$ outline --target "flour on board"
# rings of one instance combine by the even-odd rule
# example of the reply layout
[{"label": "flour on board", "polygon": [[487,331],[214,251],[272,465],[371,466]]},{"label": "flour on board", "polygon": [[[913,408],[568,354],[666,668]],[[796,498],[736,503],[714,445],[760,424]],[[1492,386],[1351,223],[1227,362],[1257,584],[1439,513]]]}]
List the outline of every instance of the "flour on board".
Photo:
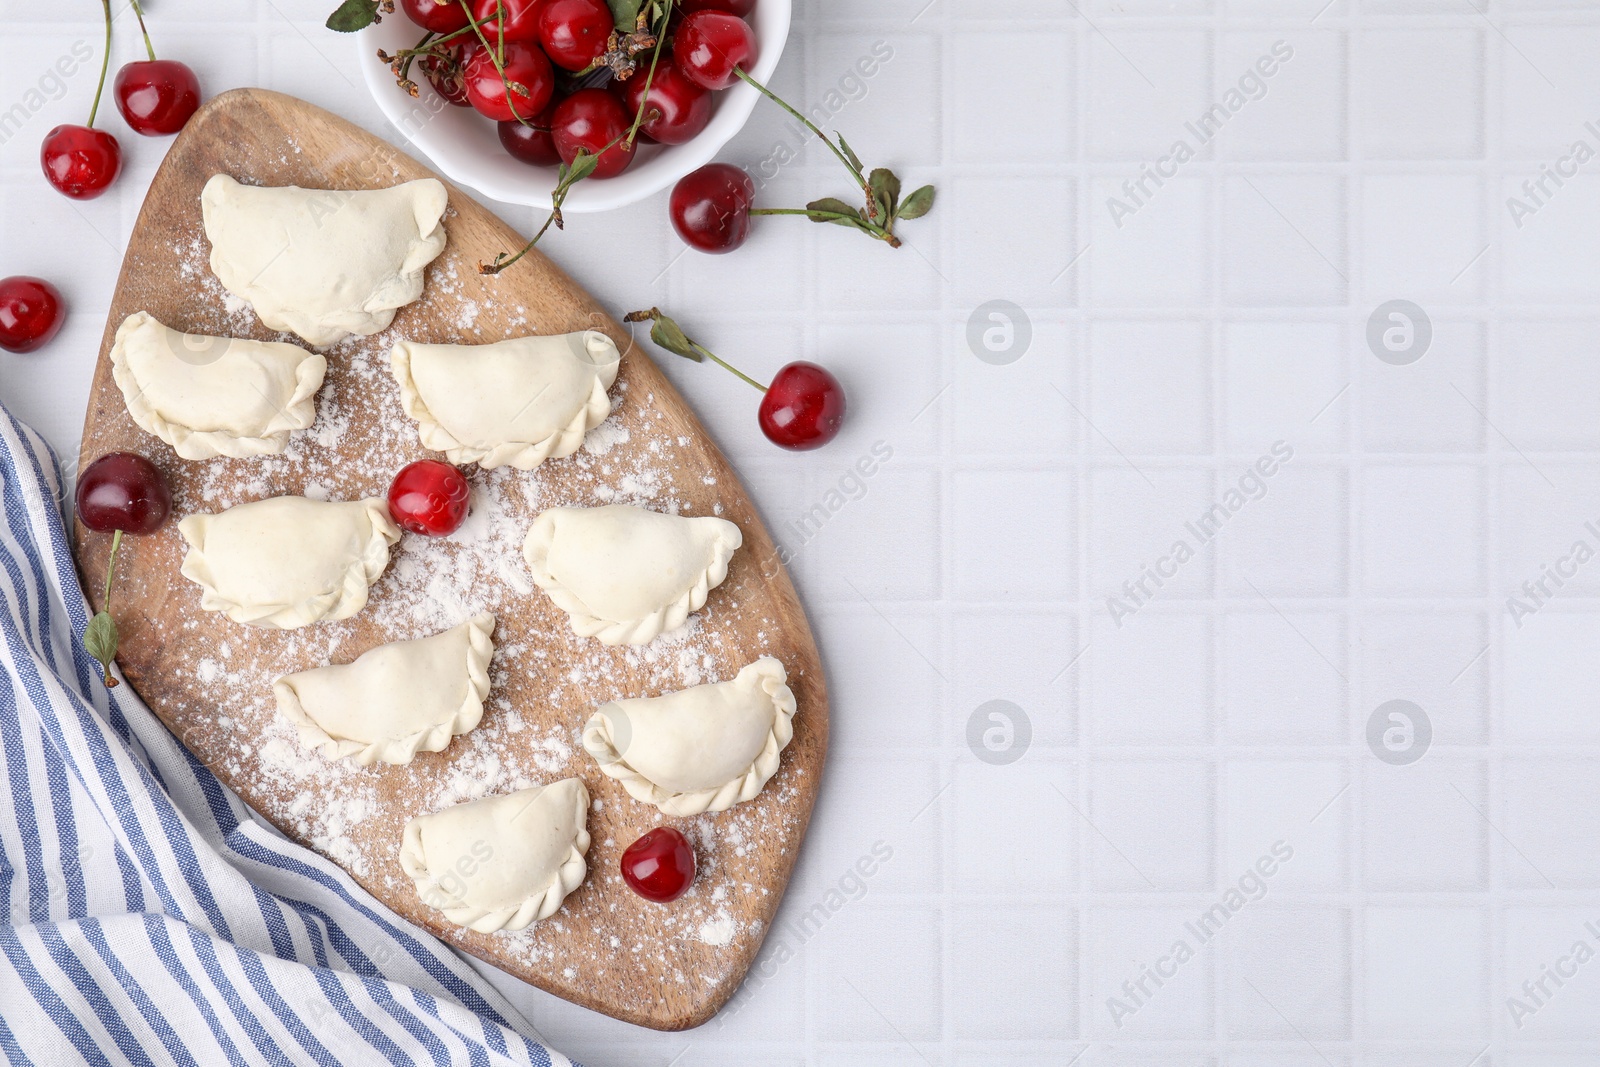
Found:
[{"label": "flour on board", "polygon": [[[602,783],[580,742],[583,721],[606,699],[663,693],[729,677],[770,646],[768,618],[754,647],[737,645],[727,622],[740,603],[731,588],[683,626],[641,647],[610,648],[573,636],[564,615],[537,593],[521,555],[526,531],[536,512],[552,506],[630,503],[687,515],[714,480],[679,454],[694,444],[687,436],[652,430],[663,418],[650,393],[629,395],[626,377],[614,389],[613,415],[589,433],[579,452],[531,471],[466,469],[472,487],[471,516],[455,534],[438,540],[407,534],[393,550],[388,571],[372,586],[368,608],[353,619],[290,631],[233,630],[198,662],[195,681],[209,716],[200,720],[212,766],[234,783],[259,783],[252,797],[262,814],[369,884],[402,898],[415,891],[395,860],[399,829],[414,815],[575,775]],[[731,961],[748,938],[760,938],[761,923],[735,919],[731,902],[768,895],[757,879],[755,842],[796,842],[799,830],[778,802],[793,792],[793,774],[781,773],[756,800],[722,813],[673,821],[694,842],[701,867],[695,886],[669,909],[646,904],[645,921],[663,936],[643,940],[622,930],[574,952],[571,923],[598,924],[620,908],[640,906],[616,873],[620,851],[663,817],[648,805],[594,797],[589,879],[555,917],[516,933],[491,934],[499,953],[580,983],[619,971],[636,974],[638,957],[655,958],[674,985],[726,982],[733,972],[701,959],[686,973],[673,945],[702,946]],[[302,748],[295,730],[276,713],[271,684],[280,674],[352,659],[378,642],[430,636],[486,610],[497,615],[490,691],[481,725],[438,754],[422,754],[409,766],[365,769]],[[398,468],[428,455],[400,404],[387,353],[400,334],[394,327],[371,337],[348,339],[323,350],[330,364],[315,423],[281,454],[248,461],[215,461],[174,487],[176,513],[213,512],[265,496],[298,493],[322,500],[381,496]],[[204,238],[179,246],[179,274],[204,296],[206,312],[174,328],[293,342],[295,338],[262,330],[249,305],[225,292],[210,273]],[[461,267],[446,259],[433,267],[424,299],[458,334],[428,341],[483,342],[485,329],[525,328],[526,314],[462,299]]]}]

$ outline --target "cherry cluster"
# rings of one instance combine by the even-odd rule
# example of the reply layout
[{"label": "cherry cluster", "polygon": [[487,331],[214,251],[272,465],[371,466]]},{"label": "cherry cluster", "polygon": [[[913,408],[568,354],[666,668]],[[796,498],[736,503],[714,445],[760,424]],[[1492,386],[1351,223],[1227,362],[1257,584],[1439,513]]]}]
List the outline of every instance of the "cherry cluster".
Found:
[{"label": "cherry cluster", "polygon": [[[201,105],[200,85],[192,69],[180,61],[157,59],[137,0],[131,4],[139,22],[148,58],[123,64],[112,82],[116,106],[130,128],[141,135],[162,136],[177,133]],[[49,131],[42,144],[40,158],[44,176],[61,194],[85,201],[99,196],[111,186],[122,170],[122,149],[115,135],[94,125],[109,68],[112,20],[109,0],[102,0],[105,24],[105,56],[87,124],[62,124]],[[17,353],[32,352],[49,342],[63,326],[65,305],[59,290],[46,279],[21,275],[0,279],[0,349]]]},{"label": "cherry cluster", "polygon": [[500,142],[512,157],[534,166],[572,165],[584,154],[595,160],[584,176],[601,180],[619,175],[634,162],[637,142],[681,145],[699,134],[711,120],[712,94],[737,82],[734,70],[755,60],[756,36],[746,20],[757,0],[677,0],[664,27],[653,26],[643,11],[632,27],[616,27],[610,5],[600,0],[399,0],[402,11],[426,33],[418,45],[397,54],[380,53],[404,88],[414,93],[413,65],[449,104],[472,108],[498,123]]},{"label": "cherry cluster", "polygon": [[[120,68],[112,84],[116,104],[128,127],[145,136],[163,136],[178,133],[202,102],[199,82],[193,70],[181,61],[157,59],[138,1],[132,3],[139,22],[148,58],[130,62]],[[102,0],[105,24],[105,56],[87,124],[62,124],[47,133],[39,156],[44,174],[52,186],[68,197],[85,201],[99,196],[114,183],[122,168],[121,144],[112,133],[94,126],[108,71],[111,40],[112,20],[109,0]]]}]

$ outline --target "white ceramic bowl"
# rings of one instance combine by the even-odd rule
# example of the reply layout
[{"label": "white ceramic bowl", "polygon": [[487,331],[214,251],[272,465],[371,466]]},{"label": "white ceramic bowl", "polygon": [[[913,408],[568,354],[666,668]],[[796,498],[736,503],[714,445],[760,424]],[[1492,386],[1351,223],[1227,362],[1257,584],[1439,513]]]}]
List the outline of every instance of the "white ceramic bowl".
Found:
[{"label": "white ceramic bowl", "polygon": [[[556,169],[527,165],[510,156],[499,142],[495,123],[472,109],[448,105],[414,69],[420,96],[412,99],[398,87],[389,69],[375,57],[379,49],[391,52],[414,45],[422,33],[399,11],[355,35],[360,68],[376,103],[406,141],[422,152],[447,177],[499,201],[548,209],[556,180]],[[642,145],[638,148],[639,157],[625,173],[611,179],[581,181],[568,193],[564,212],[599,212],[635,203],[656,193],[708,162],[740,131],[761,97],[751,86],[741,83],[715,95],[715,111],[707,129],[688,143],[676,146]],[[759,0],[751,18],[760,50],[751,75],[766,85],[779,61],[790,29],[792,0]]]}]

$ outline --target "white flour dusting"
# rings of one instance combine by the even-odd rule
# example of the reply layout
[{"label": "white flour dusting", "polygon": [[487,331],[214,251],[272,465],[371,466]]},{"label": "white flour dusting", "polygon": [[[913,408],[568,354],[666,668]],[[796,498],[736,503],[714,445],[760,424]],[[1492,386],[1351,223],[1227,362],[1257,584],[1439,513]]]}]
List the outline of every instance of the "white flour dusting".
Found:
[{"label": "white flour dusting", "polygon": [[[405,534],[362,614],[292,632],[232,629],[218,642],[216,620],[199,629],[198,592],[177,582],[190,616],[166,639],[198,666],[188,684],[194,698],[175,712],[203,724],[208,763],[247,792],[265,816],[381,891],[409,901],[415,891],[394,860],[400,827],[417,814],[578,774],[619,800],[594,796],[589,879],[555,917],[521,932],[454,938],[513,958],[555,985],[583,986],[610,974],[636,975],[642,957],[672,985],[722,984],[762,927],[758,920],[737,917],[768,906],[754,845],[765,841],[786,855],[800,831],[779,807],[799,778],[787,765],[757,800],[720,814],[673,821],[695,844],[701,872],[689,894],[667,907],[646,903],[626,889],[616,869],[621,850],[663,818],[599,777],[580,740],[583,723],[602,700],[661,693],[728,678],[768,647],[774,620],[762,619],[756,648],[736,646],[728,615],[748,598],[730,582],[703,614],[645,646],[613,649],[577,637],[531,581],[521,549],[532,515],[549,506],[628,502],[675,514],[718,512],[714,478],[693,466],[691,438],[648,431],[665,417],[650,394],[630,396],[626,375],[615,388],[613,415],[589,433],[580,452],[532,471],[468,469],[472,512],[460,531],[440,540]],[[276,714],[271,683],[282,673],[351,659],[374,644],[437,634],[484,610],[497,615],[491,689],[480,728],[405,767],[361,768],[347,761],[330,762],[301,745],[295,731]],[[401,465],[428,456],[400,405],[386,353],[401,334],[393,328],[372,337],[349,339],[324,350],[330,367],[313,428],[295,436],[285,454],[254,460],[183,464],[168,452],[157,461],[185,472],[174,484],[177,514],[214,511],[284,492],[331,500],[381,495]],[[525,314],[462,298],[461,268],[447,257],[432,269],[423,304],[455,332],[419,340],[480,342],[526,327]],[[262,330],[248,304],[224,292],[208,268],[206,243],[198,236],[177,248],[179,275],[203,297],[205,310],[176,328],[293,341]],[[573,938],[596,927],[606,936]]]}]

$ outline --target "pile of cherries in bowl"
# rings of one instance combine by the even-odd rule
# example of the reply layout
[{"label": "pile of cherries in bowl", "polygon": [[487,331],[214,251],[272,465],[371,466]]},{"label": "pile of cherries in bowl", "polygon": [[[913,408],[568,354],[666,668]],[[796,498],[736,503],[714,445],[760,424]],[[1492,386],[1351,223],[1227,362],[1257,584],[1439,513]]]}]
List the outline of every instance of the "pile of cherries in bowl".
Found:
[{"label": "pile of cherries in bowl", "polygon": [[705,129],[713,113],[712,95],[738,82],[737,68],[749,68],[757,54],[756,35],[746,20],[757,0],[679,0],[672,12],[658,62],[655,47],[640,47],[649,34],[637,27],[617,27],[607,0],[474,0],[469,9],[457,0],[399,0],[405,15],[435,37],[417,63],[423,75],[449,104],[473,108],[499,125],[499,140],[512,157],[532,165],[551,167],[574,161],[580,150],[599,158],[592,177],[601,180],[621,174],[635,159],[633,139],[629,134],[641,112],[638,140],[669,145],[684,144]]}]

